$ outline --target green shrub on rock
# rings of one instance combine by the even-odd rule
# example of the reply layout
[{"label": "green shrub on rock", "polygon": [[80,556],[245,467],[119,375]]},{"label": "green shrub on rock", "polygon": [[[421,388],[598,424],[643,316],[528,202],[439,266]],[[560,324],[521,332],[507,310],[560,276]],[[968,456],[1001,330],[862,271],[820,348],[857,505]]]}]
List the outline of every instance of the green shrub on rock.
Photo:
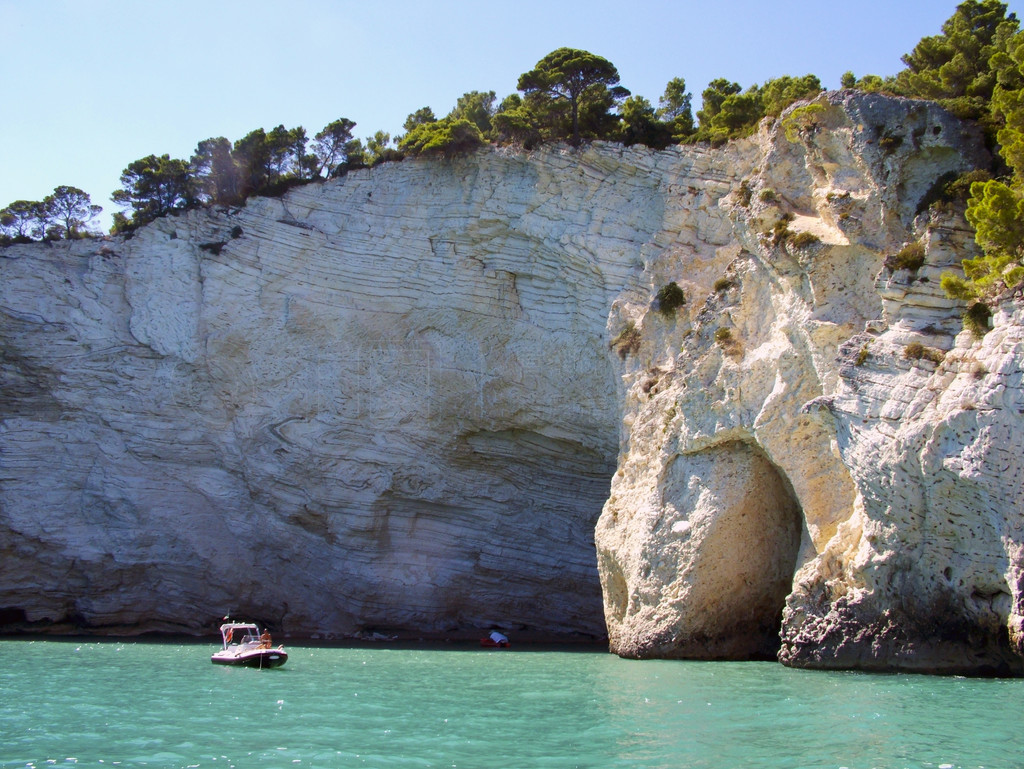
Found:
[{"label": "green shrub on rock", "polygon": [[788,240],[789,244],[794,248],[799,249],[806,248],[820,243],[820,238],[816,235],[808,231],[803,231],[796,233],[791,233]]},{"label": "green shrub on rock", "polygon": [[913,242],[904,247],[896,254],[888,256],[885,260],[885,266],[891,273],[900,270],[907,270],[911,272],[916,272],[924,265],[926,256],[925,247],[919,242]]},{"label": "green shrub on rock", "polygon": [[678,309],[686,304],[685,294],[674,280],[664,286],[657,292],[656,297],[658,305],[658,311],[664,316],[669,317],[673,316]]},{"label": "green shrub on rock", "polygon": [[918,360],[925,359],[937,364],[942,362],[945,356],[944,352],[938,349],[926,346],[919,342],[910,342],[904,349],[904,358],[908,360]]},{"label": "green shrub on rock", "polygon": [[733,281],[727,277],[721,277],[714,282],[713,289],[716,293],[720,293],[726,291],[734,285]]},{"label": "green shrub on rock", "polygon": [[634,321],[630,320],[626,324],[620,333],[615,336],[611,341],[609,346],[616,351],[623,360],[630,355],[639,351],[641,343],[641,333]]},{"label": "green shrub on rock", "polygon": [[435,156],[452,157],[472,152],[485,144],[485,140],[477,125],[464,118],[445,118],[437,121],[416,125],[399,141],[399,149],[411,155]]},{"label": "green shrub on rock", "polygon": [[978,301],[970,305],[963,316],[964,327],[976,337],[983,337],[990,329],[990,321],[992,314],[991,309],[983,302]]}]

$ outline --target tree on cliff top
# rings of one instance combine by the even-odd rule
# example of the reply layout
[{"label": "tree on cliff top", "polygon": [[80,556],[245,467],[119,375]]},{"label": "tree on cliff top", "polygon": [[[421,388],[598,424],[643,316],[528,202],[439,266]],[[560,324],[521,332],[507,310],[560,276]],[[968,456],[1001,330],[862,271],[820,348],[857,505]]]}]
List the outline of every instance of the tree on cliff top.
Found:
[{"label": "tree on cliff top", "polygon": [[399,141],[399,150],[414,155],[451,157],[472,152],[483,145],[485,141],[478,126],[468,119],[447,117],[437,121],[417,125]]},{"label": "tree on cliff top", "polygon": [[669,124],[674,141],[680,141],[694,132],[695,126],[692,110],[692,94],[687,91],[685,79],[677,76],[669,81],[662,96],[659,100],[659,107],[656,114],[659,119]]},{"label": "tree on cliff top", "polygon": [[491,136],[497,143],[506,144],[511,143],[520,145],[526,148],[532,148],[541,140],[541,136],[537,120],[532,111],[524,102],[518,93],[514,93],[505,98],[497,109],[491,120],[492,127]]},{"label": "tree on cliff top", "polygon": [[90,228],[90,222],[103,210],[100,206],[92,204],[89,195],[77,187],[61,185],[54,189],[53,193],[40,201],[18,200],[0,210],[0,245],[28,242],[34,239],[74,239],[96,235]]},{"label": "tree on cliff top", "polygon": [[102,207],[92,204],[90,196],[82,190],[74,186],[61,185],[54,189],[53,194],[45,198],[43,202],[52,223],[47,234],[66,239],[73,239],[92,234],[89,229],[91,221],[102,212]]},{"label": "tree on cliff top", "polygon": [[697,112],[701,124],[693,139],[718,142],[745,135],[753,131],[761,119],[767,116],[778,117],[786,107],[799,100],[812,98],[823,90],[820,81],[816,76],[809,74],[802,77],[783,76],[767,81],[762,85],[753,85],[744,91],[739,84],[720,77],[711,81],[702,94],[702,109]]},{"label": "tree on cliff top", "polygon": [[0,210],[0,245],[30,242],[38,228],[41,217],[45,222],[45,217],[42,211],[42,205],[39,201],[17,200]]},{"label": "tree on cliff top", "polygon": [[987,302],[999,296],[1006,289],[1024,284],[1024,37],[1015,14],[1006,14],[1006,4],[995,0],[968,0],[958,5],[954,15],[943,24],[941,35],[925,38],[903,60],[908,67],[889,83],[898,94],[932,99],[959,116],[977,119],[996,141],[1004,174],[1003,178],[972,182],[965,217],[975,229],[975,240],[983,254],[963,261],[963,276],[943,273],[941,285],[949,296],[971,302],[967,317],[987,317]]},{"label": "tree on cliff top", "polygon": [[896,93],[934,100],[958,116],[965,118],[982,119],[986,116],[997,78],[992,65],[994,56],[1004,50],[1019,26],[1015,13],[1006,14],[1007,5],[997,0],[965,0],[942,26],[942,34],[923,38],[910,53],[901,58],[907,68],[899,73],[892,84]]},{"label": "tree on cliff top", "polygon": [[190,172],[193,182],[195,193],[204,203],[236,204],[242,201],[240,175],[233,156],[231,142],[224,137],[215,137],[200,141],[190,161]]},{"label": "tree on cliff top", "polygon": [[315,159],[314,176],[329,176],[334,174],[339,167],[348,160],[347,151],[349,144],[353,139],[352,131],[355,127],[356,123],[346,118],[340,118],[329,124],[315,135],[313,145],[313,155]]},{"label": "tree on cliff top", "polygon": [[635,144],[641,144],[657,149],[663,149],[672,143],[673,138],[671,124],[657,120],[657,112],[647,99],[641,96],[630,96],[624,102],[621,109],[622,130],[621,134],[622,142],[628,146]]},{"label": "tree on cliff top", "polygon": [[481,92],[476,90],[464,94],[458,99],[456,105],[447,117],[452,120],[464,119],[474,124],[483,136],[487,136],[492,128],[491,119],[495,112],[494,105],[496,96],[494,91]]},{"label": "tree on cliff top", "polygon": [[363,160],[367,165],[374,166],[384,162],[403,160],[402,150],[392,147],[393,139],[389,133],[382,131],[378,131],[372,136],[366,138]]},{"label": "tree on cliff top", "polygon": [[428,106],[419,109],[408,115],[404,123],[403,127],[407,132],[413,130],[416,126],[434,122],[438,119],[432,109]]},{"label": "tree on cliff top", "polygon": [[559,48],[541,59],[533,69],[520,76],[517,88],[524,93],[526,105],[545,123],[549,139],[568,138],[574,144],[578,144],[585,133],[601,136],[601,130],[616,122],[608,112],[618,101],[629,95],[629,91],[618,85],[620,79],[616,67],[606,59],[583,50],[568,48]]},{"label": "tree on cliff top", "polygon": [[942,286],[951,297],[985,301],[1006,288],[1014,288],[1024,282],[1024,33],[1019,32],[1007,43],[1006,52],[996,55],[997,83],[994,87],[991,108],[992,122],[1002,124],[997,133],[1002,158],[1012,172],[1006,178],[973,182],[965,216],[975,230],[975,241],[983,252],[982,256],[963,261],[964,279],[949,273],[942,275]]},{"label": "tree on cliff top", "polygon": [[310,177],[316,161],[305,153],[307,139],[305,129],[300,126],[290,129],[280,125],[268,132],[261,128],[253,131],[234,143],[232,156],[239,173],[242,197],[260,194],[279,194],[296,181]]},{"label": "tree on cliff top", "polygon": [[133,162],[124,169],[120,178],[122,189],[114,192],[111,198],[115,203],[132,212],[130,220],[123,216],[117,220],[121,225],[120,229],[139,226],[171,212],[189,207],[196,202],[192,187],[188,162],[165,155],[159,156],[151,155]]}]

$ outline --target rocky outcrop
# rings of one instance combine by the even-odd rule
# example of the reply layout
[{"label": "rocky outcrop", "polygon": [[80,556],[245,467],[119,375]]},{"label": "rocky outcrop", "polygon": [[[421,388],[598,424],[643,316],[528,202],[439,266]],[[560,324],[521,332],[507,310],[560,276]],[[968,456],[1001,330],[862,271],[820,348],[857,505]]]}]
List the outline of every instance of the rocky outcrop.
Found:
[{"label": "rocky outcrop", "polygon": [[598,144],[582,151],[553,148],[534,154],[492,151],[454,162],[406,161],[295,189],[283,199],[252,199],[244,209],[198,211],[157,221],[130,238],[13,247],[0,251],[0,331],[3,341],[0,443],[0,616],[9,627],[200,632],[227,612],[259,618],[290,633],[341,636],[359,633],[470,634],[495,624],[524,636],[605,635],[592,534],[615,468],[619,419],[618,363],[606,339],[608,308],[621,294],[647,295],[645,265],[691,257],[710,276],[724,269],[730,225],[717,200],[735,186],[754,155],[692,148],[663,153]]},{"label": "rocky outcrop", "polygon": [[[197,211],[155,222],[131,238],[13,247],[0,251],[0,471],[0,620],[7,628],[202,631],[229,610],[297,634],[344,636],[360,633],[469,634],[490,625],[546,637],[607,634],[613,651],[629,657],[776,658],[796,666],[1024,673],[1020,479],[1024,310],[1009,297],[983,339],[962,331],[961,306],[942,295],[938,277],[972,252],[972,236],[955,205],[930,206],[938,180],[988,163],[979,133],[928,103],[843,92],[795,108],[754,137],[719,148],[550,147],[534,153],[489,150],[461,160],[392,163],[230,210]],[[901,270],[893,257],[911,243],[925,256],[921,266]],[[673,281],[687,302],[678,309],[656,298]]]},{"label": "rocky outcrop", "polygon": [[[935,179],[986,163],[979,137],[930,104],[833,93],[790,113],[756,138],[764,156],[757,170],[722,203],[731,210],[741,252],[688,318],[664,319],[639,307],[632,310],[644,331],[636,366],[630,371],[622,455],[596,535],[612,649],[626,656],[720,658],[776,656],[789,665],[954,672],[1022,673],[1020,448],[1022,439],[1020,313],[1012,300],[995,318],[995,328],[980,340],[962,331],[961,307],[942,295],[938,276],[973,251],[972,233],[951,205],[927,207]],[[892,257],[912,242],[923,245],[924,264],[912,271],[896,268]]]}]

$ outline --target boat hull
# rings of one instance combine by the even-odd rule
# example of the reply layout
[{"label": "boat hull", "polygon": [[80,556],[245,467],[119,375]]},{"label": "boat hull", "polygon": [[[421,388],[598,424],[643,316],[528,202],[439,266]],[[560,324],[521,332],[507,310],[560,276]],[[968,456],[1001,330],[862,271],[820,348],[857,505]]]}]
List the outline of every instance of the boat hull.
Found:
[{"label": "boat hull", "polygon": [[510,643],[506,640],[497,642],[489,638],[484,638],[479,641],[482,648],[492,648],[496,649],[501,648],[510,648]]},{"label": "boat hull", "polygon": [[265,649],[261,650],[235,653],[222,652],[212,655],[211,660],[212,664],[229,665],[244,667],[251,667],[260,669],[275,668],[284,665],[288,657],[287,653],[280,649]]}]

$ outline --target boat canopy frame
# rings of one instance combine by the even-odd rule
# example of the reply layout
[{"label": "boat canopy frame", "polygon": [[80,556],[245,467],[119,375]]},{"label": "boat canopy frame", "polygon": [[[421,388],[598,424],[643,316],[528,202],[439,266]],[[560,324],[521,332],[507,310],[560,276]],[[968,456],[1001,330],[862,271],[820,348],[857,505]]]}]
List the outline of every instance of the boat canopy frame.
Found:
[{"label": "boat canopy frame", "polygon": [[[222,635],[223,647],[226,650],[231,643],[240,644],[251,642],[259,642],[259,628],[255,623],[229,622],[221,625],[220,630]],[[245,631],[241,641],[235,641],[235,632],[240,630]]]}]

